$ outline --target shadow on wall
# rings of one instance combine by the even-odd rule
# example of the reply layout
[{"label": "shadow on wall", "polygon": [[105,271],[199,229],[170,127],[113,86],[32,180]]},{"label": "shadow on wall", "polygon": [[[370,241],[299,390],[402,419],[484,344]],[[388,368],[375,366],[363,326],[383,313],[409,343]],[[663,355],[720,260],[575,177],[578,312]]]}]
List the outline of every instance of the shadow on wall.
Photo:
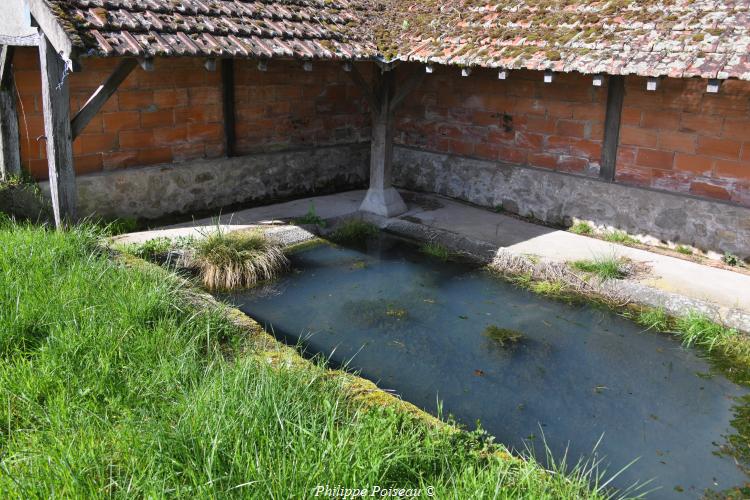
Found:
[{"label": "shadow on wall", "polygon": [[576,219],[585,220],[661,241],[690,245],[706,251],[729,252],[744,258],[750,258],[750,209],[722,202],[605,182],[592,178],[512,165],[429,152],[397,146],[394,155],[394,183],[402,188],[435,193],[488,207],[502,206],[505,210],[527,217],[533,217],[552,225],[569,226]]}]

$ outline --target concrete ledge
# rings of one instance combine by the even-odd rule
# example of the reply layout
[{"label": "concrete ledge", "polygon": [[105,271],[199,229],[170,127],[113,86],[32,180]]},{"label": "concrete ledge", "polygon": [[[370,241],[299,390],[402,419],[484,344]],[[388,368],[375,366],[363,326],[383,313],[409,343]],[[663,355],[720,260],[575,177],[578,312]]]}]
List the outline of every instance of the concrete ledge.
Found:
[{"label": "concrete ledge", "polygon": [[591,221],[597,225],[619,229],[638,236],[647,241],[654,240],[691,245],[705,251],[730,252],[744,258],[750,258],[750,209],[721,202],[601,181],[597,179],[526,167],[435,153],[397,146],[394,151],[394,177],[396,185],[408,189],[435,193],[489,207],[502,205],[505,210],[525,216],[532,216],[552,224],[568,224],[575,219]]},{"label": "concrete ledge", "polygon": [[[194,161],[177,164],[120,170],[80,176],[77,180],[80,216],[155,218],[172,214],[189,214],[204,210],[225,207],[235,204],[272,202],[285,198],[334,192],[363,187],[368,183],[369,144],[361,143],[236,157]],[[42,188],[48,196],[48,183],[42,183]]]}]

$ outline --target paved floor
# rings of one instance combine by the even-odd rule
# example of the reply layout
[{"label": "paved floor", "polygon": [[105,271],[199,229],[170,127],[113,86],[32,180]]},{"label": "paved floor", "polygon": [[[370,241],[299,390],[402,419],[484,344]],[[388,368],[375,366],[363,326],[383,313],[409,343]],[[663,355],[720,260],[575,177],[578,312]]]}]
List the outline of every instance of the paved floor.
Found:
[{"label": "paved floor", "polygon": [[[652,272],[640,280],[643,284],[694,299],[707,301],[725,308],[734,308],[750,313],[750,276],[671,257],[533,224],[516,218],[433,195],[403,193],[410,211],[401,216],[434,228],[453,232],[472,239],[484,241],[516,253],[534,255],[548,261],[570,261],[610,255],[626,257],[636,262],[648,264]],[[228,229],[240,229],[259,224],[272,224],[278,219],[303,216],[313,204],[316,214],[323,218],[337,217],[355,212],[364,196],[365,191],[351,191],[333,195],[316,197],[224,214],[219,218],[198,220],[144,233],[136,233],[124,236],[122,241],[137,242],[160,236],[173,236],[195,234],[208,230],[219,222]]]}]

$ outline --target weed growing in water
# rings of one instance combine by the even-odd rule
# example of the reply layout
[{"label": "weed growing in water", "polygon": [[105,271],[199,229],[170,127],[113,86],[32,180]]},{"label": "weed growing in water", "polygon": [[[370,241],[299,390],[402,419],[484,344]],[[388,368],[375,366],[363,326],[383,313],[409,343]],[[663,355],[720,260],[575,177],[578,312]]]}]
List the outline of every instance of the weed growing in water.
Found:
[{"label": "weed growing in water", "polygon": [[488,325],[483,332],[484,336],[489,338],[502,347],[508,346],[512,344],[517,344],[524,337],[522,333],[518,331],[506,328],[502,328],[495,325]]},{"label": "weed growing in water", "polygon": [[404,319],[408,317],[408,310],[401,308],[393,308],[389,306],[386,311],[386,315],[398,319]]},{"label": "weed growing in water", "polygon": [[581,221],[576,223],[568,229],[570,232],[581,235],[589,235],[593,233],[593,228],[589,223]]},{"label": "weed growing in water", "polygon": [[445,261],[449,260],[450,256],[450,252],[448,248],[438,243],[433,242],[429,242],[424,244],[420,246],[420,252],[432,257],[440,260]]},{"label": "weed growing in water", "polygon": [[528,286],[533,292],[552,297],[562,298],[569,295],[565,283],[559,280],[548,281],[544,280],[542,281],[530,282]]},{"label": "weed growing in water", "polygon": [[315,208],[314,203],[311,202],[307,213],[303,216],[299,218],[293,220],[293,223],[299,225],[316,225],[322,228],[326,227],[326,223],[316,212]]},{"label": "weed growing in water", "polygon": [[254,286],[257,282],[274,278],[280,272],[288,267],[289,262],[280,245],[270,240],[261,231],[239,231],[227,233],[220,228],[195,243],[194,250],[185,257],[187,265],[197,270],[205,287],[211,290],[229,290]]},{"label": "weed growing in water", "polygon": [[603,280],[620,279],[626,278],[628,274],[626,262],[620,258],[614,257],[599,257],[592,260],[583,260],[575,261],[570,265],[573,269],[584,272],[594,274]]},{"label": "weed growing in water", "polygon": [[638,312],[637,316],[634,318],[636,322],[648,330],[662,331],[667,331],[669,327],[669,318],[663,309],[652,309],[648,308]]},{"label": "weed growing in water", "polygon": [[330,236],[331,240],[337,243],[344,244],[362,244],[366,242],[368,238],[376,235],[379,231],[378,227],[369,222],[357,219],[350,219],[341,224]]},{"label": "weed growing in water", "polygon": [[639,244],[638,240],[628,234],[624,231],[618,231],[617,230],[606,233],[603,238],[607,241],[615,243],[619,243],[628,245],[633,244]]},{"label": "weed growing in water", "polygon": [[691,310],[686,316],[675,319],[675,326],[678,333],[682,339],[684,345],[689,346],[700,346],[705,348],[710,352],[718,345],[722,345],[726,346],[732,337],[736,337],[738,333],[735,329],[727,328],[714,322],[706,316]]}]

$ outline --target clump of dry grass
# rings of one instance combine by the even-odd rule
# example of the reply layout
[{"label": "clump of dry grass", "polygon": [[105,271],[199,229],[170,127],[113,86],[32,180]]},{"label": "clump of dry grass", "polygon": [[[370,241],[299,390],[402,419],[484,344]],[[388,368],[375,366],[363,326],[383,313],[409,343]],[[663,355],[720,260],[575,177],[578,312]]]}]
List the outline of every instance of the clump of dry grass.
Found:
[{"label": "clump of dry grass", "polygon": [[196,242],[194,249],[185,255],[186,266],[197,270],[205,287],[210,290],[228,290],[251,287],[261,281],[274,278],[290,264],[279,243],[268,239],[260,230],[248,231],[226,232],[219,229]]},{"label": "clump of dry grass", "polygon": [[625,294],[609,286],[603,280],[590,280],[584,279],[573,271],[565,263],[549,262],[534,262],[529,258],[508,252],[500,251],[496,255],[489,269],[502,275],[507,279],[519,285],[541,294],[563,299],[575,300],[585,298],[589,300],[597,300],[611,306],[621,307],[628,304],[630,300]]}]

